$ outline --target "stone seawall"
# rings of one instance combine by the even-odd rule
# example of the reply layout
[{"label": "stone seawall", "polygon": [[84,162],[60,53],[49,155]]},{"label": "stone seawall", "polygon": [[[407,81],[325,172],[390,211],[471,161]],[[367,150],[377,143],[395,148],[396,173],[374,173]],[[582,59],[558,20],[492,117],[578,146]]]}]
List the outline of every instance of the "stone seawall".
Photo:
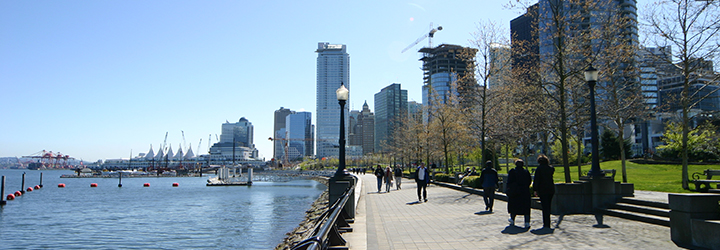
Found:
[{"label": "stone seawall", "polygon": [[[274,249],[291,249],[296,244],[312,236],[314,228],[320,219],[322,214],[328,209],[329,204],[328,190],[326,188],[306,212],[306,218],[291,232],[287,233],[282,243],[281,243]],[[324,177],[313,177],[312,179],[324,184],[327,188],[328,184],[328,178]]]}]

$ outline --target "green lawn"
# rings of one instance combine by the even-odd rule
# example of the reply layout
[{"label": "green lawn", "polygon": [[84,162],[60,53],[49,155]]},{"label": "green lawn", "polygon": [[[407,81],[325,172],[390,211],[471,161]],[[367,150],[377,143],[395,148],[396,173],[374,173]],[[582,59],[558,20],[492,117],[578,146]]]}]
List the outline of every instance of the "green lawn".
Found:
[{"label": "green lawn", "polygon": [[[659,191],[666,192],[685,193],[692,192],[687,190],[682,189],[682,165],[644,164],[636,164],[626,160],[627,178],[629,183],[633,183],[636,190]],[[615,181],[622,181],[622,168],[621,161],[615,161],[601,162],[601,169],[615,169],[616,171]],[[689,178],[692,179],[693,172],[701,172],[706,169],[720,169],[720,165],[689,165]],[[564,169],[560,166],[555,166],[556,171],[554,176],[555,182],[564,182]],[[570,168],[572,181],[578,180],[577,165]],[[586,171],[590,169],[590,165],[584,165],[581,170]],[[694,188],[694,186],[691,182],[689,187]]]}]

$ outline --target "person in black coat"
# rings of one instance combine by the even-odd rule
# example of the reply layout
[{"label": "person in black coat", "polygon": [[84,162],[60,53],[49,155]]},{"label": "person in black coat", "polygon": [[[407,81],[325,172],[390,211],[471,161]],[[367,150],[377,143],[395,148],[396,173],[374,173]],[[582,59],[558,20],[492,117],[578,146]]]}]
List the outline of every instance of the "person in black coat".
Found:
[{"label": "person in black coat", "polygon": [[494,202],[495,191],[498,185],[499,180],[497,171],[493,167],[492,161],[487,161],[485,167],[482,171],[480,175],[480,185],[483,189],[483,198],[486,206],[485,210],[491,212],[493,208]]},{"label": "person in black coat", "polygon": [[508,203],[508,212],[510,215],[509,224],[514,226],[515,219],[516,215],[524,215],[525,228],[529,228],[530,224],[530,212],[531,196],[529,188],[531,183],[531,175],[524,167],[524,162],[520,159],[515,161],[516,168],[511,169],[508,173],[507,189]]},{"label": "person in black coat", "polygon": [[533,187],[534,192],[539,196],[542,208],[543,222],[543,228],[550,228],[551,226],[550,216],[551,212],[551,203],[555,192],[555,188],[553,176],[554,172],[554,167],[549,165],[549,159],[544,155],[540,155],[537,160],[539,165],[536,170],[534,178]]},{"label": "person in black coat", "polygon": [[375,175],[377,179],[377,183],[378,193],[382,192],[381,191],[382,183],[384,175],[384,171],[381,165],[377,165],[376,169],[374,171],[374,175]]}]

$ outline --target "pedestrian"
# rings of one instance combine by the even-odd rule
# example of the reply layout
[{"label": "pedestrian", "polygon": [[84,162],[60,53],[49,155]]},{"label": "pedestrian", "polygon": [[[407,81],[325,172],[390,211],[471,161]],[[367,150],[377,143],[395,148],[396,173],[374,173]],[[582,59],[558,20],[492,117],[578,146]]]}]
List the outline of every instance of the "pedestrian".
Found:
[{"label": "pedestrian", "polygon": [[393,172],[390,166],[388,166],[384,172],[385,184],[386,188],[386,192],[390,193],[390,189],[392,186],[393,176]]},{"label": "pedestrian", "polygon": [[382,192],[381,191],[384,172],[381,166],[379,165],[378,164],[376,168],[374,171],[374,175],[375,175],[377,179],[377,183],[378,193]]},{"label": "pedestrian", "polygon": [[[425,202],[427,202],[427,193],[426,189],[428,184],[430,181],[430,177],[429,170],[425,167],[423,163],[420,163],[420,165],[416,170],[415,180],[417,184],[417,189],[418,201],[421,202],[423,201],[423,197]],[[422,197],[421,196],[422,193]]]},{"label": "pedestrian", "polygon": [[548,157],[542,154],[538,156],[537,161],[539,165],[536,169],[533,184],[533,189],[536,195],[539,196],[542,208],[543,224],[543,228],[547,228],[550,229],[551,225],[550,219],[552,199],[555,192],[555,188],[553,176],[555,171],[554,167],[550,166]]},{"label": "pedestrian", "polygon": [[400,190],[401,188],[401,181],[403,173],[403,172],[402,168],[398,165],[396,165],[396,167],[394,171],[394,176],[395,176],[394,180],[396,184],[396,190]]},{"label": "pedestrian", "polygon": [[497,171],[493,167],[492,161],[487,161],[485,167],[482,171],[480,175],[480,185],[483,189],[483,198],[486,206],[485,210],[491,212],[493,211],[495,192],[499,181]]},{"label": "pedestrian", "polygon": [[530,209],[531,197],[529,189],[531,182],[531,177],[529,172],[524,167],[524,162],[520,159],[515,161],[516,168],[511,169],[508,173],[507,191],[508,201],[508,213],[510,213],[510,219],[508,220],[511,226],[514,226],[515,219],[516,215],[524,215],[525,228],[530,228]]}]

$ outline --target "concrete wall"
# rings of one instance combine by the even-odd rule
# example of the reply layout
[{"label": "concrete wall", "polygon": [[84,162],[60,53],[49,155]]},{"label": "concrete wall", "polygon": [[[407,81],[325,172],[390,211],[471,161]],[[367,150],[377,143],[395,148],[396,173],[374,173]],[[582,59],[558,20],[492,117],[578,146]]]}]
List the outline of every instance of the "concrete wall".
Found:
[{"label": "concrete wall", "polygon": [[716,194],[704,194],[695,193],[691,194],[669,194],[670,216],[671,238],[678,246],[692,248],[700,247],[714,249],[720,249],[720,237],[717,237],[717,232],[720,232],[720,195]]}]

